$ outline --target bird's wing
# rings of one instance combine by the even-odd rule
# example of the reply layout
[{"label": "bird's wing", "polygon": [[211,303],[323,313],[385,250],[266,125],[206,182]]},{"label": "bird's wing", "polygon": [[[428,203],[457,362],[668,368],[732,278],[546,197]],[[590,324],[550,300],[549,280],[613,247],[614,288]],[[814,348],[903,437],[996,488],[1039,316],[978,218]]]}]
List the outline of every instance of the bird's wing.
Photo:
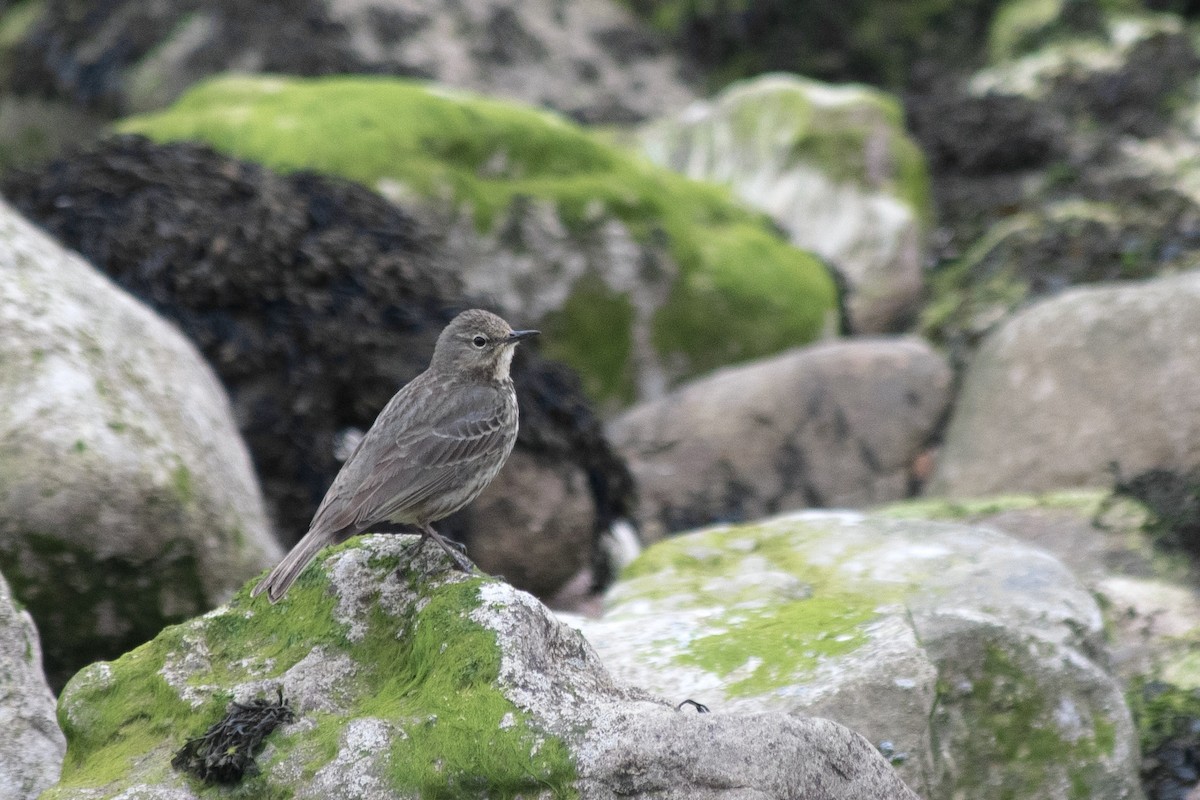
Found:
[{"label": "bird's wing", "polygon": [[452,487],[468,465],[506,452],[506,439],[512,436],[509,420],[495,388],[487,386],[457,386],[451,392],[433,382],[416,379],[400,391],[386,407],[338,475],[317,512],[310,529],[343,530],[357,532],[395,516]]}]

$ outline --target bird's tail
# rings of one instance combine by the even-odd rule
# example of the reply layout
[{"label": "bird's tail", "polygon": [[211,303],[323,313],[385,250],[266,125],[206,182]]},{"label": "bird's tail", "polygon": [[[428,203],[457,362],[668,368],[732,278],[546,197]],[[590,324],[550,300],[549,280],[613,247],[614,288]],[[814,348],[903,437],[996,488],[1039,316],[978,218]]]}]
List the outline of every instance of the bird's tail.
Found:
[{"label": "bird's tail", "polygon": [[290,587],[321,549],[334,541],[327,530],[311,529],[307,533],[264,579],[257,584],[250,593],[254,597],[266,591],[271,604],[278,602],[286,593]]}]

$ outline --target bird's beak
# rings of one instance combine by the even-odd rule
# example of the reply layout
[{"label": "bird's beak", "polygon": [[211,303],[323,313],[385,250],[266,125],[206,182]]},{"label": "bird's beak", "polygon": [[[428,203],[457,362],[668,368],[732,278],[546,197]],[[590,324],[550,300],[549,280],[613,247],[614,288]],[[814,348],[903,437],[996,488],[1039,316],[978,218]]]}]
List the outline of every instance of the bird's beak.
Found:
[{"label": "bird's beak", "polygon": [[541,332],[537,330],[521,330],[510,332],[503,343],[506,344],[515,344],[525,339],[538,335]]}]

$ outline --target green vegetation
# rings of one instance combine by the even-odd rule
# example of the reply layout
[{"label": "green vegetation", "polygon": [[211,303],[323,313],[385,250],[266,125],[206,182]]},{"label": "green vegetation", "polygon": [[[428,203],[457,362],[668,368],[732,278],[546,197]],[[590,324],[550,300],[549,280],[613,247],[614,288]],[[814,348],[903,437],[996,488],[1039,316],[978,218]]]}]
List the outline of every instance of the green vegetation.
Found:
[{"label": "green vegetation", "polygon": [[[787,524],[776,522],[766,526],[749,525],[714,529],[656,543],[629,566],[623,575],[622,601],[668,597],[689,607],[721,609],[705,623],[722,631],[695,639],[678,658],[678,663],[697,666],[723,677],[738,675],[725,689],[732,695],[760,694],[796,681],[796,676],[817,666],[823,659],[850,653],[867,642],[866,625],[879,617],[879,607],[898,599],[907,588],[902,582],[892,586],[858,585],[837,575],[837,565],[813,565],[805,554],[804,541],[822,532],[801,522]],[[758,580],[739,583],[736,576],[762,572],[767,564],[772,571],[796,577],[795,589],[782,598],[764,590]]]},{"label": "green vegetation", "polygon": [[[250,599],[248,586],[219,611],[163,631],[155,640],[112,662],[93,665],[72,679],[60,701],[60,719],[69,741],[61,783],[46,796],[47,800],[67,800],[85,787],[117,792],[134,780],[169,780],[171,755],[189,738],[197,736],[222,716],[237,684],[277,678],[315,651],[346,654],[354,665],[331,689],[329,700],[338,711],[298,710],[304,724],[272,733],[261,761],[262,771],[231,790],[203,789],[203,794],[227,797],[285,797],[285,788],[272,778],[272,766],[286,759],[303,763],[302,774],[311,777],[338,754],[348,719],[376,719],[395,729],[390,750],[377,763],[385,764],[385,778],[400,792],[416,792],[427,798],[488,797],[507,798],[546,792],[555,797],[573,797],[574,767],[561,743],[537,730],[498,690],[499,656],[494,634],[471,620],[483,579],[419,587],[427,603],[404,603],[401,618],[390,616],[378,602],[371,602],[366,620],[356,615],[357,629],[336,620],[338,600],[322,567],[358,545],[356,540],[323,553],[278,606]],[[390,572],[399,566],[398,558],[377,558],[369,567]],[[203,654],[203,664],[182,663],[184,651]]]},{"label": "green vegetation", "polygon": [[209,606],[197,563],[188,543],[179,542],[136,562],[124,557],[98,555],[92,547],[77,546],[45,533],[25,530],[12,538],[20,547],[0,548],[0,570],[36,621],[41,632],[46,674],[53,688],[60,688],[82,664],[128,650],[151,638],[166,625],[177,623]]},{"label": "green vegetation", "polygon": [[[658,167],[553,114],[510,103],[402,80],[350,77],[311,80],[262,77],[222,77],[193,88],[167,111],[127,119],[117,130],[142,134],[159,141],[199,140],[229,154],[284,171],[311,169],[338,175],[375,187],[400,184],[406,194],[469,212],[482,231],[501,224],[517,201],[549,201],[568,231],[592,231],[597,218],[615,218],[643,245],[664,250],[679,273],[666,305],[652,322],[654,344],[682,378],[734,359],[754,358],[810,341],[821,334],[836,306],[836,288],[820,260],[789,245],[763,216],[743,208],[724,188],[693,181]],[[633,316],[614,296],[634,289],[622,286],[598,298],[597,286],[614,286],[612,276],[592,275],[566,305],[586,317],[578,324],[561,312],[556,336],[545,337],[548,353],[573,363],[602,397],[628,396],[631,367],[616,360],[625,354],[629,332],[614,330]],[[600,311],[611,311],[616,318],[601,320],[610,330],[599,345],[591,339]]]},{"label": "green vegetation", "polygon": [[[988,646],[978,672],[958,684],[970,687],[965,694],[942,681],[938,686],[939,699],[951,694],[956,718],[970,721],[970,728],[954,748],[957,771],[962,781],[955,788],[966,796],[974,796],[985,791],[988,797],[1022,798],[1054,786],[1059,775],[1070,785],[1066,798],[1084,800],[1093,796],[1103,778],[1099,766],[1103,756],[1112,754],[1116,743],[1116,726],[1108,719],[1097,717],[1089,721],[1092,734],[1075,737],[1062,730],[1055,716],[1063,698],[1045,693],[1038,683],[1030,680],[1025,666],[1017,662],[1008,647]],[[1004,773],[998,773],[997,765],[1004,765]],[[996,784],[1002,774],[1003,785]]]}]

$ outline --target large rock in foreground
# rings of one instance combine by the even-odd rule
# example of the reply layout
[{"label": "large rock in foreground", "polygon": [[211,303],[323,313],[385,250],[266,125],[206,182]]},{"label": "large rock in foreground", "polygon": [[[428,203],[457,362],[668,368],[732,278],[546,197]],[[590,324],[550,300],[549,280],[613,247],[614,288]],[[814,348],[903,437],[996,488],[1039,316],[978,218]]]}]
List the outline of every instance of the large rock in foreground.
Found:
[{"label": "large rock in foreground", "polygon": [[862,86],[834,86],[783,74],[765,76],[730,87],[711,102],[698,102],[676,115],[661,118],[643,127],[637,137],[642,150],[654,161],[696,179],[727,184],[750,205],[770,213],[797,246],[815,252],[836,266],[845,277],[850,325],[858,334],[900,330],[912,318],[922,291],[925,228],[932,216],[927,173],[918,146],[905,134],[902,107],[887,94]]},{"label": "large rock in foreground", "polygon": [[637,405],[613,421],[608,430],[638,479],[640,499],[638,518],[650,538],[715,522],[742,521],[782,511],[814,506],[862,506],[908,497],[922,476],[920,464],[950,399],[951,371],[945,360],[920,340],[909,338],[841,341],[822,344],[721,371],[691,383],[658,400]]},{"label": "large rock in foreground", "polygon": [[173,751],[221,717],[229,700],[274,696],[279,688],[297,712],[298,720],[272,734],[260,760],[261,773],[243,780],[242,796],[386,800],[435,796],[631,798],[694,800],[801,797],[817,800],[916,800],[864,739],[832,722],[771,713],[698,715],[612,682],[582,635],[554,619],[535,599],[502,583],[448,571],[445,557],[430,547],[411,564],[416,537],[370,536],[324,553],[275,607],[241,592],[227,607],[162,633],[156,640],[111,663],[96,664],[79,673],[64,691],[59,707],[73,755],[58,786],[44,800],[89,800],[133,796],[150,800],[186,800],[208,794],[169,766]]},{"label": "large rock in foreground", "polygon": [[891,756],[908,785],[929,800],[1019,798],[1042,800],[1081,797],[1103,800],[1139,797],[1137,736],[1119,684],[1107,673],[1103,622],[1095,600],[1055,558],[989,529],[943,523],[812,511],[734,527],[717,528],[672,538],[647,550],[608,594],[608,611],[600,620],[576,620],[616,678],[704,702],[717,711],[783,710],[826,717],[857,730]]},{"label": "large rock in foreground", "polygon": [[43,790],[57,781],[65,749],[65,741],[55,716],[55,701],[42,672],[41,653],[37,631],[29,614],[17,608],[5,580],[0,575],[0,731],[0,796],[8,800],[33,800]]},{"label": "large rock in foreground", "polygon": [[1196,369],[1196,353],[1200,352],[1200,270],[1141,283],[1074,289],[1025,310],[985,339],[964,379],[928,494],[964,497],[1010,492],[1111,485],[1113,464],[1126,476],[1157,468],[1185,471],[1200,466],[1200,373]]},{"label": "large rock in foreground", "polygon": [[247,578],[280,555],[268,528],[256,479],[220,383],[192,345],[179,332],[4,205],[0,204],[0,463],[0,568],[39,624],[51,683],[59,686],[79,667],[98,658],[112,657],[154,636],[163,625],[193,616],[222,602]]}]

